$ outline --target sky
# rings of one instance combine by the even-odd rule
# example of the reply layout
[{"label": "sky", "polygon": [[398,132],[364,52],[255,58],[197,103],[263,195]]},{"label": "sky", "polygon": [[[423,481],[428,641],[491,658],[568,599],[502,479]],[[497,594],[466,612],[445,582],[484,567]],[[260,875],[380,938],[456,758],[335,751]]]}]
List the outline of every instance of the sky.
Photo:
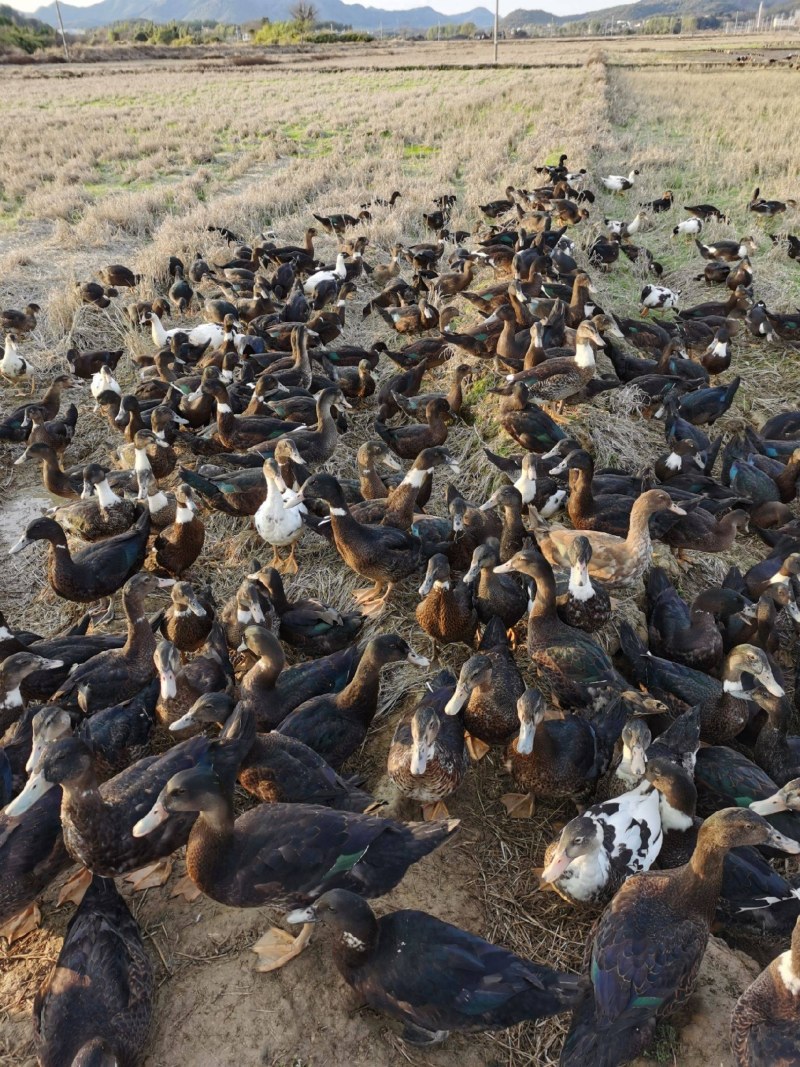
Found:
[{"label": "sky", "polygon": [[[519,8],[540,9],[551,11],[559,15],[576,14],[609,6],[612,0],[540,0],[500,0],[500,11],[501,16]],[[418,6],[429,6],[446,14],[456,14],[474,7],[483,6],[493,9],[492,0],[375,0],[371,3],[366,0],[359,0],[367,6],[395,10],[401,10]],[[20,11],[31,12],[50,0],[5,0]],[[98,0],[64,0],[75,6],[88,6]]]}]

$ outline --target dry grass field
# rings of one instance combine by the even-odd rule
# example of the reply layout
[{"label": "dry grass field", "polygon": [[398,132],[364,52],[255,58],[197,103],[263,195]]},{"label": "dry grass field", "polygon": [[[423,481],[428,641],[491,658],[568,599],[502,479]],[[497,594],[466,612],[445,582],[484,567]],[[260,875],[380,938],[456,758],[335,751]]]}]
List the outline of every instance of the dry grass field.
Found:
[{"label": "dry grass field", "polygon": [[[745,209],[755,184],[769,197],[797,197],[800,169],[795,108],[798,74],[782,58],[795,41],[739,70],[733,57],[758,43],[705,38],[688,41],[532,42],[502,46],[500,69],[486,69],[492,45],[311,49],[270,56],[264,65],[238,65],[230,55],[199,61],[21,68],[4,71],[0,135],[0,308],[39,303],[44,313],[24,349],[44,381],[62,369],[68,347],[124,346],[133,353],[152,350],[149,336],[130,330],[120,298],[106,311],[77,304],[73,287],[110,262],[125,262],[143,275],[140,300],[164,291],[168,256],[225,255],[208,226],[225,226],[249,238],[268,228],[287,241],[300,239],[314,212],[357,211],[360,202],[401,190],[396,211],[375,214],[366,228],[369,262],[386,262],[395,239],[424,239],[421,215],[434,196],[453,191],[459,196],[453,226],[472,231],[481,216],[477,205],[500,195],[507,185],[536,185],[533,166],[568,151],[570,164],[596,174],[642,171],[634,194],[625,199],[603,193],[574,237],[584,247],[601,231],[603,215],[632,218],[637,204],[672,188],[679,203],[715,202],[732,216],[731,228],[710,224],[710,237],[754,234],[757,294],[781,312],[800,304],[800,268],[765,232],[800,228],[798,214],[763,224]],[[404,1048],[382,1018],[347,1011],[338,977],[317,946],[277,975],[256,974],[249,948],[270,922],[269,915],[169,897],[183,866],[179,857],[169,885],[129,897],[157,967],[158,993],[147,1067],[316,1067],[344,1061],[356,1067],[397,1065],[547,1067],[556,1063],[564,1030],[561,1020],[469,1040],[453,1038],[439,1051],[417,1053]],[[533,870],[570,808],[545,809],[531,822],[511,821],[497,799],[507,789],[498,752],[483,760],[448,807],[464,824],[458,843],[418,866],[378,908],[421,907],[553,965],[577,969],[594,914],[573,912],[553,894],[540,894]],[[72,905],[56,908],[54,892],[42,902],[43,928],[0,950],[0,1066],[31,1067],[30,1012],[33,993],[57,956]],[[574,410],[572,428],[603,461],[641,469],[662,450],[663,429],[639,419],[636,398],[624,390]],[[657,1061],[688,1067],[729,1067],[723,1012],[750,974],[741,961],[717,946],[704,988],[703,1042],[666,1030],[654,1051]],[[741,340],[735,345],[734,368],[746,381],[722,429],[743,414],[757,425],[785,401],[800,403],[798,353]],[[469,381],[467,415],[451,431],[447,447],[462,462],[464,495],[484,500],[495,479],[480,454],[480,441],[507,451],[484,395],[495,379],[478,365]],[[36,548],[4,561],[0,603],[12,621],[52,630],[74,612],[53,596],[43,576],[44,551]],[[212,580],[220,603],[237,587],[243,558],[263,547],[247,523],[216,514],[194,578]],[[376,794],[389,796],[383,769],[397,710],[423,686],[423,674],[406,665],[386,672],[381,711],[359,763]],[[49,501],[30,467],[13,467],[17,446],[0,452],[0,553]],[[682,290],[686,306],[707,298],[694,246],[670,235],[680,212],[658,217],[641,240],[665,266],[665,283]],[[345,608],[356,581],[333,552],[307,534],[297,550],[301,568],[293,589],[310,590]],[[599,302],[621,316],[637,314],[642,277],[626,260],[607,275],[595,274]],[[756,543],[746,538],[726,557],[697,556],[675,578],[686,592],[723,573],[732,559],[746,564],[759,556]],[[414,584],[410,581],[376,628],[400,632],[424,652],[425,639],[413,620]],[[82,398],[78,440],[70,464],[118,443]],[[383,323],[359,310],[373,290],[361,285],[343,335],[352,344],[389,338]],[[330,467],[349,472],[373,414],[356,413]],[[135,366],[124,358],[118,376],[122,386],[134,383]],[[450,647],[443,659],[458,670],[465,650]],[[621,610],[637,620],[640,606],[631,598]],[[319,249],[332,257],[336,242],[327,237]],[[0,393],[0,412],[16,401]],[[493,280],[486,270],[475,288]]]}]

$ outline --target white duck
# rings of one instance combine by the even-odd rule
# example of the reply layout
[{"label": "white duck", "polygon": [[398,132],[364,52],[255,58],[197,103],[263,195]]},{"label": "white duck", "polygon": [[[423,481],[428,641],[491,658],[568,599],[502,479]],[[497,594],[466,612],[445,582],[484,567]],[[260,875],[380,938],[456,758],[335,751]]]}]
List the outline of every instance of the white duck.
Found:
[{"label": "white duck", "polygon": [[647,213],[641,209],[630,223],[620,220],[604,218],[604,224],[610,233],[622,236],[631,236],[637,233],[642,227],[647,218]]},{"label": "white duck", "polygon": [[[286,507],[285,495],[297,496],[286,488],[277,465],[273,459],[269,458],[264,463],[263,470],[267,485],[267,496],[256,512],[254,518],[256,530],[263,540],[273,548],[273,559],[271,564],[282,573],[296,573],[298,569],[294,554],[294,547],[301,534],[303,524],[301,503]],[[280,558],[277,548],[290,546],[290,555],[285,561]]]},{"label": "white duck", "polygon": [[311,295],[317,286],[324,281],[344,281],[346,278],[346,270],[344,253],[337,253],[336,266],[331,270],[320,270],[309,276],[303,284],[303,288],[306,295]]},{"label": "white duck", "polygon": [[[190,330],[187,335],[190,345],[202,345],[210,341],[210,347],[217,348],[221,346],[224,340],[225,332],[222,325],[215,323],[202,323]],[[159,316],[153,312],[145,312],[141,320],[143,324],[149,322],[151,327],[151,333],[154,344],[160,347],[168,345],[174,334],[187,332],[181,327],[165,330]]]},{"label": "white duck", "polygon": [[640,173],[635,168],[629,172],[627,177],[619,175],[609,175],[604,177],[600,177],[600,181],[606,189],[615,192],[622,192],[628,190],[633,187],[636,176]]},{"label": "white duck", "polygon": [[545,852],[546,865],[540,876],[542,882],[550,884],[565,899],[574,903],[585,904],[609,901],[627,876],[649,869],[659,855],[663,841],[660,811],[660,794],[649,781],[643,781],[633,789],[609,801],[591,806],[581,815],[570,821],[564,828],[558,841],[551,844]]},{"label": "white duck", "polygon": [[661,308],[666,310],[677,308],[680,297],[680,291],[674,291],[666,287],[647,284],[642,290],[640,299],[642,315],[646,315],[650,309]]},{"label": "white duck", "polygon": [[694,237],[702,232],[703,224],[702,220],[697,217],[692,217],[681,222],[673,228],[673,236],[683,235]]},{"label": "white duck", "polygon": [[[90,385],[90,390],[92,395],[96,402],[102,393],[106,391],[111,391],[120,396],[122,395],[121,387],[114,377],[110,369],[104,365],[99,371],[93,374]],[[97,402],[94,410],[98,410]]]},{"label": "white duck", "polygon": [[[32,375],[32,365],[20,355],[17,345],[15,334],[9,332],[5,338],[3,357],[0,361],[0,374],[8,380],[15,381]],[[31,392],[33,389],[33,380],[31,376]]]}]

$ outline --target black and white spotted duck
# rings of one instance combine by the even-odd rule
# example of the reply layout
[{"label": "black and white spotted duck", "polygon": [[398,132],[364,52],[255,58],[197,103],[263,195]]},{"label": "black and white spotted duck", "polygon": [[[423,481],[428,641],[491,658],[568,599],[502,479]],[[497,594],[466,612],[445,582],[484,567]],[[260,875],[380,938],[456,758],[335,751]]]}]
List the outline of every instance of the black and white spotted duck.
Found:
[{"label": "black and white spotted duck", "polygon": [[465,739],[463,715],[448,715],[444,709],[455,691],[456,679],[445,669],[430,682],[429,689],[415,707],[406,712],[397,724],[389,750],[387,765],[388,776],[404,797],[422,804],[423,817],[427,820],[448,817],[445,801],[460,785],[469,767],[469,755]]},{"label": "black and white spotted duck", "polygon": [[515,708],[517,700],[524,691],[525,686],[509,645],[503,621],[496,615],[485,628],[479,646],[479,651],[463,664],[455,691],[445,709],[447,714],[454,715],[462,712],[465,727],[472,738],[476,739],[483,745],[473,745],[473,754],[477,756],[485,753],[487,746],[506,743],[517,729]]},{"label": "black and white spotted duck", "polygon": [[599,920],[590,951],[590,978],[592,990],[575,1011],[561,1056],[562,1067],[576,1067],[590,1063],[601,1067],[613,1067],[641,1054],[650,1045],[657,1023],[683,1006],[692,994],[709,937],[722,883],[724,856],[734,846],[767,844],[787,853],[800,853],[800,843],[784,837],[759,816],[746,810],[729,808],[712,815],[700,829],[694,854],[688,864],[665,871],[648,871],[627,879]]}]

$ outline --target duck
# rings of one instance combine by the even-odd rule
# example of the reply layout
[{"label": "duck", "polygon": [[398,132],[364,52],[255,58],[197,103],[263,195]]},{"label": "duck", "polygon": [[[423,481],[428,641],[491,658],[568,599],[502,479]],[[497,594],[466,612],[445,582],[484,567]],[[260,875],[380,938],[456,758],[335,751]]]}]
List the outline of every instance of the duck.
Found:
[{"label": "duck", "polygon": [[[661,567],[652,567],[647,578],[648,636],[649,645],[653,654],[700,671],[713,671],[719,664],[723,655],[723,641],[713,613],[705,608],[703,600],[695,600],[690,608],[680,596]],[[732,611],[737,609],[735,604],[730,604]]]},{"label": "duck", "polygon": [[397,427],[390,427],[380,420],[376,419],[374,426],[375,431],[391,450],[396,455],[402,459],[414,459],[425,449],[443,445],[447,439],[448,433],[446,417],[451,411],[446,397],[439,397],[429,401],[425,408],[425,424],[418,423]]},{"label": "duck", "polygon": [[31,393],[34,387],[33,374],[34,370],[33,365],[20,354],[17,344],[17,335],[13,332],[7,332],[5,336],[3,354],[0,360],[0,375],[8,381],[16,383],[25,378],[31,378]]},{"label": "duck", "polygon": [[445,707],[455,691],[455,677],[445,669],[428,684],[429,689],[418,703],[403,715],[396,727],[389,749],[387,764],[388,776],[404,798],[420,803],[424,820],[429,821],[450,817],[445,802],[459,787],[469,768],[469,757],[462,716],[446,714]]},{"label": "duck", "polygon": [[397,911],[377,918],[362,895],[338,889],[324,893],[311,905],[289,914],[288,921],[322,925],[331,940],[334,963],[347,984],[371,1009],[402,1023],[402,1041],[413,1046],[429,1046],[443,1041],[450,1032],[471,1032],[504,1029],[525,1020],[539,1019],[569,1010],[580,996],[581,979],[532,962],[422,911],[410,910]]},{"label": "duck", "polygon": [[762,650],[752,645],[742,644],[732,649],[723,663],[721,680],[711,677],[704,672],[652,655],[629,624],[622,621],[619,632],[622,649],[630,664],[633,676],[637,682],[690,707],[701,704],[701,737],[710,744],[721,744],[736,737],[749,722],[748,693],[742,680],[742,674],[752,675],[756,682],[778,698],[784,696],[784,690],[775,677],[767,656]]},{"label": "duck", "polygon": [[[627,702],[633,700],[637,712],[648,706],[638,704],[626,681],[616,671],[606,653],[589,635],[562,622],[557,613],[555,578],[550,564],[536,548],[526,547],[505,563],[495,569],[499,573],[517,572],[535,581],[535,597],[529,611],[527,642],[528,654],[541,681],[563,707],[585,709],[599,698],[606,702],[602,690],[609,687],[618,693],[623,693]],[[619,730],[612,743],[618,738]]]},{"label": "duck", "polygon": [[342,612],[316,598],[308,597],[289,600],[280,574],[274,566],[263,569],[259,566],[249,575],[263,585],[279,618],[279,636],[288,644],[315,656],[328,655],[350,645],[356,638],[364,623],[364,617],[358,612]]},{"label": "duck", "polygon": [[754,698],[761,708],[767,712],[767,721],[761,726],[753,750],[753,759],[781,788],[800,776],[800,738],[789,735],[790,707],[785,699],[776,699],[771,696],[762,700],[761,691],[754,692]]},{"label": "duck", "polygon": [[640,296],[640,312],[643,316],[648,314],[650,310],[659,308],[665,310],[677,309],[681,294],[679,290],[673,290],[667,287],[650,284],[643,286]]},{"label": "duck", "polygon": [[149,464],[136,471],[137,491],[137,500],[145,506],[150,517],[151,527],[160,530],[170,526],[174,524],[178,506],[175,494],[161,489]]},{"label": "duck", "polygon": [[207,639],[198,652],[187,664],[183,665],[180,652],[172,642],[163,639],[158,641],[152,655],[152,660],[160,681],[160,694],[155,711],[159,722],[169,728],[173,722],[183,717],[201,694],[233,690],[233,673],[223,632],[219,624],[214,623]]},{"label": "duck", "polygon": [[800,1053],[797,1037],[797,1028],[800,1010],[800,918],[798,918],[792,934],[790,947],[775,958],[740,996],[733,1009],[731,1017],[731,1044],[738,1067],[765,1067],[796,1062]]},{"label": "duck", "polygon": [[331,474],[319,472],[306,481],[297,495],[284,503],[290,507],[296,502],[318,498],[326,501],[329,505],[334,545],[347,566],[363,577],[373,580],[373,587],[353,594],[363,614],[375,616],[382,611],[395,585],[420,567],[423,561],[423,544],[418,538],[394,527],[362,524],[351,513],[340,484]]},{"label": "duck", "polygon": [[343,779],[315,752],[302,742],[276,732],[256,733],[254,718],[251,711],[242,709],[227,691],[202,694],[182,717],[170,724],[169,729],[174,734],[212,722],[223,727],[233,718],[242,733],[252,737],[252,743],[238,770],[238,783],[250,794],[265,803],[297,803],[319,805],[347,811],[362,812],[375,805],[374,798],[353,784],[353,779]]},{"label": "duck", "polygon": [[160,625],[161,632],[165,638],[175,644],[182,653],[196,652],[204,643],[211,629],[215,614],[214,601],[209,591],[198,594],[190,583],[185,581],[175,581],[170,590],[171,603],[164,615]]},{"label": "duck", "polygon": [[642,781],[631,790],[605,802],[592,805],[565,826],[557,841],[552,842],[545,851],[545,866],[540,875],[540,882],[551,887],[567,902],[575,904],[607,904],[629,876],[651,869],[658,856],[663,842],[658,792],[649,781]]},{"label": "duck", "polygon": [[99,308],[106,308],[110,306],[111,300],[119,295],[118,290],[113,287],[104,286],[97,282],[93,281],[76,282],[75,287],[78,297],[83,304],[93,305]]},{"label": "duck", "polygon": [[72,442],[74,438],[78,419],[78,410],[75,404],[70,404],[63,417],[46,421],[46,414],[41,407],[35,406],[28,409],[28,420],[29,428],[28,443],[45,443],[54,449],[57,454],[63,453]]},{"label": "duck", "polygon": [[[458,831],[457,820],[404,824],[380,817],[305,804],[262,803],[234,819],[232,782],[223,781],[211,766],[200,765],[174,776],[165,785],[149,812],[134,825],[134,834],[140,839],[191,817],[194,822],[187,846],[186,863],[190,878],[206,896],[230,907],[270,907],[288,909],[308,906],[330,888],[357,888],[362,897],[382,896],[397,885],[410,866],[440,847]],[[254,949],[262,958],[259,970],[274,970],[298,955],[306,945],[312,930],[308,927],[287,949],[285,933],[267,935]],[[288,839],[297,843],[289,857],[284,846]]]},{"label": "duck", "polygon": [[513,411],[507,409],[500,414],[499,421],[504,431],[528,452],[541,454],[550,450],[562,440],[566,438],[566,434],[547,412],[528,402],[529,398],[528,387],[522,382],[517,382],[513,387],[513,393],[520,401]]},{"label": "duck", "polygon": [[191,487],[181,482],[175,489],[176,511],[174,523],[162,529],[157,535],[153,543],[151,557],[152,563],[157,572],[163,572],[174,578],[181,577],[194,563],[201,553],[205,538],[205,525],[197,514],[197,509]]},{"label": "duck", "polygon": [[547,527],[540,521],[534,520],[534,530],[541,552],[552,565],[566,567],[569,563],[569,551],[576,536],[585,536],[590,542],[592,553],[588,568],[591,577],[601,582],[611,591],[637,582],[648,568],[653,553],[648,521],[652,515],[666,510],[683,517],[687,512],[672,501],[668,493],[662,489],[651,489],[641,494],[632,504],[627,538],[592,530],[578,531]]},{"label": "duck", "polygon": [[[503,525],[499,540],[499,558],[502,563],[521,548],[527,535],[522,518],[523,497],[515,485],[505,484],[495,491],[487,501],[482,504],[480,510],[484,511],[498,507],[503,509]],[[528,466],[521,476],[522,479],[534,478],[534,493],[535,491],[535,469]]]},{"label": "duck", "polygon": [[473,599],[479,620],[487,625],[494,617],[499,617],[507,629],[513,628],[525,613],[527,606],[527,595],[518,581],[513,576],[505,575],[497,569],[500,562],[500,541],[494,537],[487,537],[473,552],[471,563],[462,580],[464,584],[473,585]]},{"label": "duck", "polygon": [[120,396],[122,395],[121,387],[114,377],[108,365],[104,363],[92,377],[90,384],[90,391],[92,396],[96,401],[101,394],[107,391],[113,392]]},{"label": "duck", "polygon": [[25,650],[8,655],[0,664],[0,729],[4,732],[13,723],[20,718],[26,703],[26,696],[22,691],[22,685],[26,678],[35,672],[55,670],[64,666],[64,661],[53,657],[48,657],[29,650]]},{"label": "duck", "polygon": [[362,745],[377,710],[381,669],[392,663],[406,661],[418,667],[428,667],[428,659],[414,652],[404,639],[390,632],[371,639],[367,644],[352,678],[340,692],[333,694],[323,694],[306,701],[285,717],[277,728],[280,733],[299,739],[317,752],[336,770]]},{"label": "duck", "polygon": [[701,507],[695,507],[660,535],[661,541],[681,553],[686,550],[698,551],[706,553],[717,553],[729,551],[733,545],[740,529],[747,529],[749,517],[746,511],[739,509],[732,510],[719,519]]},{"label": "duck", "polygon": [[37,541],[46,541],[50,544],[47,576],[52,589],[64,599],[81,603],[90,603],[112,595],[120,588],[140,569],[144,562],[150,528],[148,512],[143,510],[136,522],[129,531],[90,545],[74,554],[70,553],[63,528],[52,519],[45,517],[34,519],[10,549],[8,554],[15,554]]},{"label": "duck", "polygon": [[[561,1056],[562,1067],[576,1067],[588,1063],[610,1067],[638,1056],[650,1045],[658,1021],[679,1009],[691,997],[710,933],[722,882],[724,856],[733,846],[766,843],[788,853],[800,852],[798,843],[782,836],[757,815],[738,809],[725,809],[710,817],[700,829],[694,854],[688,864],[668,870],[643,872],[628,878],[605,910],[596,929],[590,951],[590,978],[592,990],[575,1011]],[[653,964],[656,953],[662,964],[656,969]]]},{"label": "duck", "polygon": [[402,412],[410,416],[416,415],[426,411],[428,403],[434,400],[446,399],[451,414],[458,415],[461,411],[464,399],[463,384],[464,380],[472,371],[472,367],[465,363],[455,363],[451,371],[451,386],[447,393],[436,392],[414,395],[409,397],[395,392],[392,394],[395,402]]},{"label": "duck", "polygon": [[84,469],[84,485],[81,500],[53,509],[52,516],[66,531],[88,542],[95,542],[126,532],[136,520],[139,514],[139,509],[134,501],[116,494],[109,484],[107,472],[97,464],[89,464]]},{"label": "duck", "polygon": [[597,801],[614,798],[628,792],[641,782],[646,770],[646,754],[652,741],[652,734],[649,726],[644,718],[630,718],[624,724],[614,756],[605,775],[597,784],[595,795]]},{"label": "duck", "polygon": [[112,702],[127,699],[135,695],[153,678],[154,672],[152,660],[156,644],[156,639],[151,625],[145,614],[144,605],[146,597],[161,588],[164,580],[148,572],[141,572],[128,580],[123,588],[122,599],[127,628],[125,644],[121,648],[102,651],[76,666],[53,695],[52,700],[67,708],[77,706],[80,696],[85,715],[103,708]]},{"label": "duck", "polygon": [[[332,414],[331,409],[334,405],[348,410],[352,407],[337,386],[323,389],[318,395],[316,403],[317,420],[315,426],[298,428],[295,424],[291,424],[294,428],[290,430],[292,443],[300,454],[305,464],[324,464],[333,456],[339,441],[339,434],[336,420]],[[276,449],[286,440],[285,436],[280,437],[251,446],[251,451],[274,454]]]},{"label": "duck", "polygon": [[15,466],[37,460],[41,462],[42,480],[45,489],[52,495],[71,500],[80,499],[84,483],[84,465],[63,469],[55,449],[48,444],[39,442],[30,445],[14,462]]},{"label": "duck", "polygon": [[[295,574],[299,568],[295,558],[295,547],[303,529],[303,516],[304,506],[301,500],[293,504],[286,503],[287,490],[274,459],[269,458],[264,461],[263,472],[267,486],[266,498],[254,515],[254,525],[260,537],[273,548],[273,557],[271,566],[280,572]],[[279,556],[278,548],[289,546],[289,556],[285,561]],[[292,497],[297,498],[297,494],[288,493]]]},{"label": "duck", "polygon": [[594,494],[594,460],[585,449],[576,449],[568,454],[562,461],[550,470],[551,475],[558,475],[568,471],[570,491],[567,503],[567,514],[576,530],[593,530],[624,538],[628,535],[633,500],[629,490],[633,489],[633,484],[618,484],[619,492]]},{"label": "duck", "polygon": [[244,637],[245,628],[252,624],[263,626],[272,632],[277,633],[279,623],[277,613],[259,581],[245,576],[234,593],[225,604],[220,614],[220,620],[224,629],[228,646],[232,649],[238,649]]},{"label": "duck", "polygon": [[140,321],[142,325],[150,324],[153,343],[160,349],[170,344],[171,338],[180,333],[185,334],[189,344],[195,346],[208,344],[212,349],[219,348],[222,344],[228,323],[222,324],[212,322],[202,323],[187,331],[181,327],[165,330],[159,314],[154,311],[146,311],[141,317]]},{"label": "duck", "polygon": [[502,620],[495,616],[484,630],[477,653],[469,658],[462,666],[456,687],[444,710],[447,715],[462,715],[464,726],[468,733],[471,752],[477,758],[485,754],[489,746],[505,744],[516,731],[517,723],[514,708],[525,687],[511,650]]},{"label": "duck", "polygon": [[[739,240],[721,240],[709,245],[703,244],[699,239],[695,239],[695,244],[702,257],[709,260],[719,259],[729,262],[735,262],[748,257],[756,251],[757,245],[752,237],[746,237]],[[692,213],[697,214],[696,208]]]},{"label": "duck", "polygon": [[45,423],[55,420],[60,408],[63,392],[79,383],[71,374],[59,374],[53,380],[40,398],[21,404],[0,420],[0,440],[19,442],[28,440],[32,431],[31,418],[34,412],[38,413],[40,420]]},{"label": "duck", "polygon": [[589,575],[589,567],[592,556],[592,546],[587,538],[578,536],[574,539],[569,551],[570,570],[566,592],[557,598],[557,610],[562,622],[591,634],[600,629],[609,621],[611,614],[611,599],[607,591],[599,582],[593,583]]},{"label": "duck", "polygon": [[33,1033],[38,1063],[45,1067],[69,1063],[110,1062],[132,1064],[140,1061],[148,1035],[154,1005],[155,981],[153,966],[145,950],[139,926],[110,878],[94,877],[68,926],[55,966],[33,998]]},{"label": "duck", "polygon": [[562,719],[545,719],[547,708],[541,691],[527,687],[517,700],[515,708],[519,722],[519,732],[509,743],[505,752],[505,767],[520,793],[506,794],[501,798],[508,811],[517,817],[533,815],[537,798],[545,799],[570,798],[579,804],[585,800],[598,780],[607,770],[627,715],[622,701],[608,690],[603,693],[604,708],[592,721],[579,714],[569,715]]},{"label": "duck", "polygon": [[41,312],[41,306],[30,301],[22,312],[16,309],[7,309],[0,311],[0,327],[6,332],[14,331],[23,334],[31,333],[37,326],[37,317]]},{"label": "duck", "polygon": [[401,335],[419,333],[437,328],[440,320],[438,309],[427,301],[426,294],[419,298],[418,303],[397,307],[382,308],[378,303],[373,306],[383,320],[397,333]]},{"label": "duck", "polygon": [[507,381],[514,382],[524,379],[530,397],[537,398],[551,402],[565,400],[581,391],[593,377],[596,368],[594,347],[605,348],[606,344],[593,322],[585,321],[578,326],[575,337],[575,356],[560,356],[549,358],[531,369],[507,376]]},{"label": "duck", "polygon": [[621,193],[632,188],[639,173],[638,169],[632,169],[627,176],[616,175],[600,176],[600,182],[605,188],[612,192]]},{"label": "duck", "polygon": [[437,552],[429,558],[425,578],[419,589],[419,595],[423,598],[415,610],[415,617],[422,630],[431,638],[431,657],[434,662],[437,658],[438,646],[459,643],[473,647],[479,623],[471,586],[452,579],[450,564],[447,555]]},{"label": "duck", "polygon": [[703,226],[703,220],[695,216],[691,217],[678,223],[672,230],[673,236],[683,236],[696,237],[702,232]]}]

